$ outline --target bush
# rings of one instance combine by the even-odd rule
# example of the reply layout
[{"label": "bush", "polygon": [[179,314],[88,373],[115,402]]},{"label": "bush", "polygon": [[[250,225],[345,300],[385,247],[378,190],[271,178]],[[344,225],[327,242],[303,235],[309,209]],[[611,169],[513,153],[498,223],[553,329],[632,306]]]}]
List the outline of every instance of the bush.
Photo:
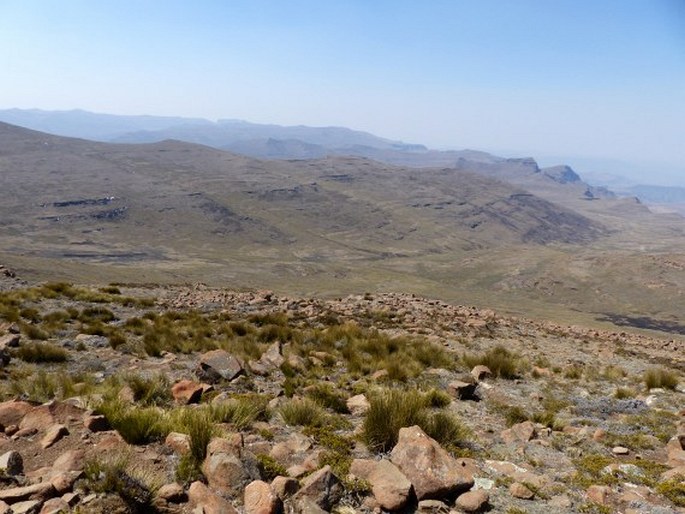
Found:
[{"label": "bush", "polygon": [[657,388],[661,388],[674,390],[679,382],[677,375],[670,371],[660,367],[658,368],[654,367],[647,370],[644,375],[643,379],[647,388],[648,389]]},{"label": "bush", "polygon": [[317,403],[307,398],[302,399],[292,399],[280,407],[279,412],[283,420],[287,425],[296,426],[323,426],[326,422],[327,417],[325,411]]},{"label": "bush", "polygon": [[25,362],[38,363],[53,363],[66,361],[68,357],[68,353],[64,348],[48,343],[29,343],[21,345],[16,351],[16,356]]},{"label": "bush", "polygon": [[474,355],[464,354],[461,359],[467,367],[472,368],[478,365],[483,365],[488,367],[495,377],[510,379],[516,378],[518,374],[518,359],[510,352],[502,346],[498,345],[485,353],[480,355]]}]

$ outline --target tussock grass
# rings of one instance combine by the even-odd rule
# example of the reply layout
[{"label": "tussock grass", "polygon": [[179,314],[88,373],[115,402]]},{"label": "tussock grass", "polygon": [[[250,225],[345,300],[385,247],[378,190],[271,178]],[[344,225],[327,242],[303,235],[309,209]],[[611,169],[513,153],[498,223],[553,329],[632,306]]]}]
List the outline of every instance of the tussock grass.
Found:
[{"label": "tussock grass", "polygon": [[495,377],[510,379],[516,378],[519,373],[519,358],[502,346],[499,345],[482,354],[465,354],[461,357],[463,362],[468,368],[472,368],[478,365],[484,365],[488,367]]},{"label": "tussock grass", "polygon": [[127,443],[137,445],[150,443],[161,440],[169,433],[170,429],[164,411],[156,407],[137,407],[128,405],[116,399],[109,399],[100,403],[95,410],[105,416],[111,425],[122,437]]},{"label": "tussock grass", "polygon": [[26,362],[35,363],[56,363],[65,362],[69,356],[68,351],[63,348],[50,343],[39,342],[23,343],[15,352],[16,357]]},{"label": "tussock grass", "polygon": [[286,424],[292,426],[308,426],[319,427],[324,425],[327,421],[327,417],[323,408],[313,401],[307,398],[290,400],[282,405],[278,411],[281,417]]},{"label": "tussock grass", "polygon": [[330,383],[319,383],[309,387],[305,391],[305,395],[323,407],[328,408],[340,414],[348,414],[349,412],[346,403],[347,396],[337,390]]},{"label": "tussock grass", "polygon": [[133,512],[155,512],[153,503],[156,492],[161,486],[162,480],[151,470],[136,463],[129,453],[120,453],[114,456],[86,460],[84,468],[84,478],[83,482],[87,490],[96,493],[107,493],[119,495]]},{"label": "tussock grass", "polygon": [[269,419],[268,405],[268,398],[264,396],[253,394],[230,399],[224,402],[213,403],[210,408],[212,419],[216,422],[233,424],[237,430],[243,431],[250,427],[253,422],[261,419],[265,421]]},{"label": "tussock grass", "polygon": [[79,395],[87,394],[93,390],[94,382],[92,376],[68,373],[63,370],[48,373],[43,369],[30,365],[25,365],[14,370],[8,380],[3,382],[1,393],[4,398],[21,397],[31,401],[42,403],[55,399],[61,400]]},{"label": "tussock grass", "polygon": [[678,378],[676,374],[662,367],[654,367],[644,371],[643,380],[647,389],[657,388],[661,388],[674,390],[677,386],[679,382]]},{"label": "tussock grass", "polygon": [[363,423],[362,437],[370,450],[381,453],[389,451],[396,445],[400,428],[418,425],[429,435],[441,443],[458,446],[466,435],[467,431],[456,417],[444,411],[433,412],[429,409],[430,397],[413,390],[389,389],[381,389],[372,393],[369,398],[370,406]]}]

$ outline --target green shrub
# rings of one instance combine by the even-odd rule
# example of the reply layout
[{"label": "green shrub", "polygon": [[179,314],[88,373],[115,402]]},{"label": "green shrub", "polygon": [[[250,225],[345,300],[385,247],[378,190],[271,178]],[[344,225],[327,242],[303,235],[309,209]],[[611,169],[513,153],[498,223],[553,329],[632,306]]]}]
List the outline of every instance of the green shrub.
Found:
[{"label": "green shrub", "polygon": [[287,425],[294,426],[321,426],[326,423],[327,417],[323,408],[313,401],[307,398],[301,399],[292,399],[285,403],[280,407],[279,412],[283,420]]},{"label": "green shrub", "polygon": [[507,408],[506,408],[504,416],[505,418],[506,425],[509,426],[529,420],[530,418],[528,414],[524,409],[519,406],[512,406]]},{"label": "green shrub", "polygon": [[37,340],[45,340],[49,338],[49,334],[38,326],[30,324],[22,323],[21,328],[22,332],[30,339]]},{"label": "green shrub", "polygon": [[64,348],[48,343],[34,342],[36,343],[27,343],[20,346],[15,352],[16,356],[25,362],[38,363],[54,363],[67,361],[68,353]]},{"label": "green shrub", "polygon": [[645,371],[643,379],[647,389],[657,388],[661,388],[674,390],[677,386],[679,382],[678,378],[676,374],[662,367],[654,367]]},{"label": "green shrub", "polygon": [[108,309],[104,307],[97,306],[95,307],[88,307],[83,309],[79,316],[79,320],[85,323],[90,323],[94,321],[99,321],[105,323],[109,322],[115,319],[114,314]]},{"label": "green shrub", "polygon": [[190,439],[190,454],[197,463],[201,464],[205,460],[207,446],[215,432],[214,421],[211,412],[205,408],[194,409],[188,408],[184,408],[176,416],[176,420],[180,425],[180,432],[187,434]]},{"label": "green shrub", "polygon": [[518,377],[518,358],[502,346],[499,345],[480,355],[466,354],[462,355],[462,360],[467,367],[472,368],[478,365],[483,365],[488,367],[493,374],[493,376],[508,379],[512,379]]}]

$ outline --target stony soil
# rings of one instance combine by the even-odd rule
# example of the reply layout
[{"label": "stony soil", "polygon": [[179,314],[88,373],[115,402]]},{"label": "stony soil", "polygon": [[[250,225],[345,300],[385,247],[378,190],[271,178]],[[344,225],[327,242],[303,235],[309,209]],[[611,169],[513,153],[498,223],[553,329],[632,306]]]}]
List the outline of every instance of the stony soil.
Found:
[{"label": "stony soil", "polygon": [[[486,511],[495,513],[604,512],[660,513],[685,512],[685,380],[685,343],[679,339],[658,339],[620,331],[612,332],[502,316],[494,312],[402,294],[362,295],[330,300],[283,297],[264,291],[229,291],[204,287],[117,286],[108,288],[30,287],[5,273],[0,294],[5,310],[0,312],[0,384],[0,456],[0,512],[235,512],[447,512]],[[101,406],[114,395],[122,409],[143,408],[129,377],[160,383],[165,390],[151,407],[161,418],[178,409],[192,411],[240,398],[261,399],[269,408],[243,426],[234,421],[216,422],[205,460],[195,475],[177,471],[189,444],[182,428],[134,445],[106,425],[116,415]],[[400,432],[397,447],[381,451],[369,449],[364,433],[368,404],[380,390],[392,389],[447,392],[450,400],[433,408],[455,416],[465,428],[461,440],[436,442],[417,428]],[[335,330],[354,332],[360,345],[381,333],[392,350],[375,363],[372,350],[362,355],[363,367],[355,370],[343,336],[323,349],[315,345]],[[313,426],[287,424],[282,408],[304,396],[318,401],[326,421]],[[504,347],[513,369],[510,379],[472,370],[474,358],[497,347]],[[681,380],[674,388],[645,388],[644,373],[656,367]],[[429,356],[393,360],[392,352],[403,355],[401,345],[422,345],[448,357],[436,365]],[[36,348],[37,343],[66,350],[65,362],[45,362],[21,348]],[[347,405],[337,409],[311,392],[324,383]],[[234,323],[230,338],[216,327],[223,323]],[[51,326],[49,313],[69,312]],[[103,307],[113,315],[93,321]],[[217,361],[216,348],[228,351]],[[159,341],[148,334],[158,329]]]}]

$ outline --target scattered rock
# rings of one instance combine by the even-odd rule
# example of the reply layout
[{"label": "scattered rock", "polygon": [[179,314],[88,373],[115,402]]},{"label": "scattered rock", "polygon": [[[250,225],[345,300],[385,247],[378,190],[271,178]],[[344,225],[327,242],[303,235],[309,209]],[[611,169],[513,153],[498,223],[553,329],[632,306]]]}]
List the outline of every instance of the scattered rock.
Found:
[{"label": "scattered rock", "polygon": [[213,350],[202,355],[200,358],[197,374],[200,379],[211,383],[215,383],[223,379],[229,381],[244,373],[244,368],[243,363],[229,353],[224,350]]},{"label": "scattered rock", "polygon": [[67,512],[69,512],[70,508],[69,504],[65,500],[61,498],[52,498],[44,503],[40,510],[40,514],[61,514]]},{"label": "scattered rock", "polygon": [[269,484],[260,480],[249,483],[244,491],[244,504],[245,514],[277,514],[282,510],[281,500]]},{"label": "scattered rock", "polygon": [[11,509],[12,514],[38,514],[41,509],[42,502],[37,500],[29,500],[12,504]]},{"label": "scattered rock", "polygon": [[298,501],[305,498],[312,501],[321,508],[325,510],[330,510],[332,506],[338,502],[342,496],[343,492],[343,487],[339,480],[332,472],[330,466],[325,466],[303,480],[301,488],[295,496]]},{"label": "scattered rock", "polygon": [[23,461],[22,457],[18,452],[14,451],[9,451],[0,456],[0,474],[11,475],[9,476],[20,475],[23,473]]},{"label": "scattered rock", "polygon": [[165,439],[165,445],[172,449],[176,453],[182,455],[190,451],[190,437],[186,434],[179,433],[175,432],[170,432]]},{"label": "scattered rock", "polygon": [[586,494],[588,500],[601,505],[606,505],[611,491],[610,487],[606,486],[596,485],[592,485],[587,489]]},{"label": "scattered rock", "polygon": [[612,448],[612,453],[615,455],[624,456],[629,454],[630,450],[627,448],[621,446],[617,446]]},{"label": "scattered rock", "polygon": [[507,429],[501,432],[501,436],[506,444],[512,444],[518,442],[527,442],[533,439],[538,434],[535,425],[530,421],[526,421],[521,423],[518,423]]},{"label": "scattered rock", "polygon": [[273,479],[271,486],[276,494],[281,500],[285,500],[295,494],[299,488],[299,483],[295,478],[280,476],[278,476]]},{"label": "scattered rock", "polygon": [[171,389],[172,396],[177,403],[184,404],[188,404],[199,403],[204,390],[202,384],[189,380],[181,380],[173,385]]},{"label": "scattered rock", "polygon": [[231,496],[239,496],[242,492],[244,487],[249,482],[250,478],[240,458],[235,455],[227,453],[215,453],[207,456],[203,464],[202,470],[208,482],[210,488],[220,494]]},{"label": "scattered rock", "polygon": [[50,483],[38,483],[36,484],[20,487],[16,487],[0,490],[0,500],[12,505],[18,502],[39,498],[42,499],[46,499],[54,496],[56,492]]},{"label": "scattered rock", "polygon": [[370,404],[368,400],[364,394],[359,394],[349,398],[346,402],[347,407],[351,414],[355,416],[363,416],[369,408]]},{"label": "scattered rock", "polygon": [[41,440],[40,444],[43,449],[46,449],[50,447],[65,436],[69,434],[69,431],[65,425],[60,424],[56,424],[47,429],[45,436]]},{"label": "scattered rock", "polygon": [[104,415],[89,415],[84,418],[84,427],[92,432],[97,432],[106,431],[112,429],[108,421]]},{"label": "scattered rock", "polygon": [[411,482],[419,500],[428,499],[441,499],[470,489],[473,485],[473,477],[466,473],[456,460],[452,457],[434,440],[425,434],[421,428],[417,426],[400,429],[398,442],[391,452],[391,460]]},{"label": "scattered rock", "polygon": [[476,381],[480,381],[492,376],[492,372],[487,366],[481,365],[477,365],[471,370],[471,374]]},{"label": "scattered rock", "polygon": [[171,503],[181,503],[187,501],[187,495],[182,486],[176,483],[169,483],[164,485],[159,489],[157,493],[157,497]]},{"label": "scattered rock", "polygon": [[412,484],[402,472],[393,464],[390,461],[383,459],[379,461],[356,459],[352,464],[350,470],[352,474],[369,482],[372,487],[372,491],[378,505],[384,509],[390,511],[394,511],[399,510],[406,505],[410,498],[412,489]]},{"label": "scattered rock", "polygon": [[33,406],[27,402],[14,400],[11,400],[0,403],[0,425],[7,427],[14,425],[18,426],[26,414],[33,409]]},{"label": "scattered rock", "polygon": [[470,491],[459,495],[456,501],[456,505],[465,512],[479,512],[487,507],[489,500],[489,495],[487,491],[480,489],[478,490]]},{"label": "scattered rock", "polygon": [[461,400],[473,400],[477,399],[476,392],[477,387],[477,383],[464,382],[460,380],[456,380],[448,383],[448,390],[452,395]]},{"label": "scattered rock", "polygon": [[238,514],[238,511],[225,499],[214,492],[202,482],[196,481],[191,484],[188,490],[188,498],[190,503],[202,509],[201,512],[204,514]]},{"label": "scattered rock", "polygon": [[516,498],[530,500],[535,496],[535,493],[525,485],[519,482],[514,482],[509,486],[509,491],[512,496]]}]

